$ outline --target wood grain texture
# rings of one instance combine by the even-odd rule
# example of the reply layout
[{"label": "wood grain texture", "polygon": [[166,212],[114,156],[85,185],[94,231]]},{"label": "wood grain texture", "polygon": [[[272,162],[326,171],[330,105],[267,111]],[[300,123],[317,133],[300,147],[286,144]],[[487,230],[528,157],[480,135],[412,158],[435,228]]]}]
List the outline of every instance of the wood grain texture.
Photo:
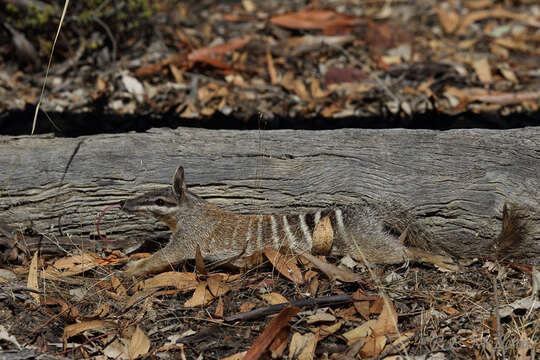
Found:
[{"label": "wood grain texture", "polygon": [[[328,131],[235,131],[179,128],[175,130],[154,129],[146,133],[103,135],[75,138],[56,138],[49,136],[23,137],[0,137],[0,182],[3,190],[0,200],[0,215],[15,226],[29,226],[48,234],[58,234],[59,225],[68,234],[94,234],[98,213],[106,206],[156,186],[168,184],[176,166],[183,165],[186,170],[186,180],[194,192],[227,209],[244,213],[292,212],[365,198],[387,197],[401,201],[412,208],[441,239],[442,245],[456,251],[476,246],[494,237],[501,227],[501,209],[506,200],[525,207],[531,236],[527,246],[534,261],[540,261],[540,127],[500,131],[480,130],[454,130],[442,132],[425,130],[370,130],[348,129]],[[156,224],[150,219],[133,218],[117,211],[105,214],[101,227],[112,237],[141,236],[151,231],[162,236],[163,227],[156,229]],[[445,239],[462,239],[460,243],[444,244]]]}]

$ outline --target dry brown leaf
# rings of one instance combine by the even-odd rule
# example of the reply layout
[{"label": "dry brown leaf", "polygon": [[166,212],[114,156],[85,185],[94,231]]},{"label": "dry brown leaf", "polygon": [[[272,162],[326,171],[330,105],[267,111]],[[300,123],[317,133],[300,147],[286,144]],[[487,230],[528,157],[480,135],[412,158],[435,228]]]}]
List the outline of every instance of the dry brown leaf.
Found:
[{"label": "dry brown leaf", "polygon": [[355,342],[348,346],[346,350],[340,356],[335,359],[338,360],[345,360],[356,359],[357,355],[360,351],[361,347],[365,344],[365,339],[362,339]]},{"label": "dry brown leaf", "polygon": [[339,280],[345,282],[356,282],[360,280],[361,276],[349,270],[343,269],[331,264],[325,262],[320,260],[315,256],[308,253],[297,254],[308,260],[316,267],[326,274],[330,278]]},{"label": "dry brown leaf", "polygon": [[85,253],[78,255],[59,259],[51,266],[41,272],[40,277],[47,279],[53,280],[71,276],[79,274],[101,265],[101,260],[96,254],[90,253]]},{"label": "dry brown leaf", "polygon": [[[368,47],[372,48],[377,52],[393,48],[401,44],[409,43],[409,44],[415,41],[415,35],[408,29],[400,24],[393,22],[377,22],[369,20],[368,23],[368,27],[366,31],[365,38]],[[377,57],[374,53],[373,60],[377,61]],[[383,66],[383,63],[378,65]]]},{"label": "dry brown leaf", "polygon": [[68,339],[81,333],[85,331],[90,330],[106,328],[116,328],[117,324],[113,321],[97,320],[91,320],[93,321],[88,321],[69,325],[64,328],[64,335],[63,333],[64,344],[66,344]]},{"label": "dry brown leaf", "polygon": [[201,55],[197,57],[197,62],[207,64],[213,67],[220,69],[229,70],[233,70],[233,67],[218,59],[213,58],[209,56],[205,56]]},{"label": "dry brown leaf", "polygon": [[538,49],[533,47],[529,45],[525,42],[517,39],[513,37],[500,37],[502,38],[497,38],[493,40],[493,44],[502,46],[509,49],[518,51],[536,53],[540,53]]},{"label": "dry brown leaf", "polygon": [[[318,272],[312,270],[308,270],[304,275],[304,279],[307,281],[309,281],[317,278],[319,274]],[[305,264],[303,263],[304,266],[310,263],[307,259],[301,257],[300,260],[305,261],[307,262]]]},{"label": "dry brown leaf", "polygon": [[499,66],[499,70],[505,79],[515,84],[519,83],[518,82],[518,80],[515,74],[509,67],[505,66]]},{"label": "dry brown leaf", "polygon": [[157,275],[151,278],[138,283],[135,287],[135,290],[158,288],[168,287],[172,287],[177,289],[181,291],[187,291],[192,290],[196,288],[199,282],[198,282],[196,274],[192,273],[178,272],[166,272]]},{"label": "dry brown leaf", "polygon": [[266,294],[264,294],[260,295],[261,298],[271,305],[281,304],[284,303],[288,303],[289,301],[282,295],[278,293],[274,292]]},{"label": "dry brown leaf", "polygon": [[[196,270],[200,273],[204,275],[208,275],[208,273],[206,270],[204,262],[200,248],[199,244],[197,244],[196,251],[195,259],[196,265]],[[215,111],[211,109],[211,113],[207,115],[210,115]],[[204,116],[205,115],[203,110],[202,112]]]},{"label": "dry brown leaf", "polygon": [[370,311],[370,305],[369,301],[357,301],[353,303],[354,307],[359,314],[367,320],[369,319]]},{"label": "dry brown leaf", "polygon": [[454,11],[447,11],[443,9],[438,7],[436,10],[438,15],[439,21],[445,33],[450,34],[455,32],[459,24],[459,15]]},{"label": "dry brown leaf", "polygon": [[107,303],[101,305],[96,309],[94,311],[90,316],[90,318],[103,318],[107,316],[110,312],[110,305]]},{"label": "dry brown leaf", "polygon": [[320,322],[329,322],[337,320],[335,319],[337,318],[333,315],[325,312],[318,312],[318,313],[308,316],[306,320],[307,324],[314,324]]},{"label": "dry brown leaf", "polygon": [[443,311],[449,315],[453,316],[460,313],[459,312],[459,311],[452,307],[446,306],[441,305],[439,308]]},{"label": "dry brown leaf", "polygon": [[529,16],[524,14],[516,13],[515,13],[499,7],[487,10],[482,10],[470,13],[463,18],[459,27],[457,33],[461,35],[465,34],[468,26],[473,23],[481,20],[487,18],[507,18],[523,22],[531,26],[540,27],[540,21],[533,16]]},{"label": "dry brown leaf", "polygon": [[378,297],[372,304],[370,308],[370,313],[373,314],[381,314],[384,304],[384,300],[382,297]]},{"label": "dry brown leaf", "polygon": [[334,313],[338,318],[342,318],[344,320],[357,322],[361,322],[365,321],[361,318],[356,317],[357,313],[353,305],[343,310],[338,311]]},{"label": "dry brown leaf", "polygon": [[134,359],[141,355],[148,353],[150,346],[150,341],[144,332],[137,326],[135,331],[130,340],[128,347],[128,355],[129,359]]},{"label": "dry brown leaf", "polygon": [[265,248],[263,251],[264,254],[276,269],[284,276],[294,282],[298,284],[303,284],[304,280],[300,270],[296,264],[296,259],[293,257],[287,256],[272,248]]},{"label": "dry brown leaf", "polygon": [[282,328],[272,342],[268,348],[272,354],[272,358],[282,358],[282,356],[287,347],[290,330],[290,326],[285,326],[287,327]]},{"label": "dry brown leaf", "polygon": [[373,329],[373,336],[382,336],[390,334],[394,334],[398,332],[397,321],[398,321],[398,317],[393,305],[388,297],[383,297],[384,301],[382,310],[379,316]]},{"label": "dry brown leaf", "polygon": [[534,100],[540,99],[540,91],[535,92],[519,92],[491,94],[481,95],[473,97],[473,100],[488,103],[499,104],[503,105],[510,104],[517,104],[521,103],[525,101]]},{"label": "dry brown leaf", "polygon": [[458,47],[465,50],[466,49],[471,49],[478,41],[479,40],[475,38],[473,39],[468,39],[461,41],[458,43]]},{"label": "dry brown leaf", "polygon": [[219,297],[224,295],[231,290],[230,286],[223,282],[223,279],[219,276],[210,276],[207,280],[208,289],[214,297]]},{"label": "dry brown leaf", "polygon": [[317,339],[316,335],[312,333],[308,333],[304,335],[298,333],[294,333],[291,340],[289,348],[289,359],[310,360],[314,358],[315,350]]},{"label": "dry brown leaf", "polygon": [[319,278],[317,277],[313,277],[309,283],[309,287],[310,293],[314,296],[316,296],[317,293],[319,288]]},{"label": "dry brown leaf", "polygon": [[299,96],[301,100],[308,102],[312,99],[311,98],[309,94],[305,85],[301,79],[296,79],[294,82],[294,89],[295,93]]},{"label": "dry brown leaf", "polygon": [[217,305],[216,304],[216,309],[214,313],[214,317],[219,318],[217,319],[222,319],[224,314],[224,306],[222,297],[219,297]]},{"label": "dry brown leaf", "polygon": [[363,347],[361,348],[360,353],[363,357],[373,358],[378,356],[383,350],[387,340],[386,336],[368,336]]},{"label": "dry brown leaf", "polygon": [[191,298],[187,300],[184,304],[184,306],[189,308],[192,307],[203,306],[209,304],[214,298],[211,293],[207,289],[207,282],[200,282],[197,286]]},{"label": "dry brown leaf", "polygon": [[65,300],[57,298],[46,297],[42,302],[41,300],[41,305],[60,305],[61,307],[61,311],[60,313],[63,317],[68,318],[72,321],[78,318],[79,316],[79,312],[77,308],[77,307],[67,303]]},{"label": "dry brown leaf", "polygon": [[251,0],[242,0],[242,6],[243,6],[245,11],[249,13],[254,12],[256,9],[256,7],[253,1]]},{"label": "dry brown leaf", "polygon": [[255,340],[245,356],[244,360],[258,360],[262,354],[273,341],[275,337],[279,334],[284,327],[288,327],[289,325],[288,321],[300,311],[299,307],[290,306],[285,308],[273,319],[270,322],[261,334]]},{"label": "dry brown leaf", "polygon": [[301,11],[279,15],[270,18],[270,23],[293,29],[310,30],[321,29],[323,30],[333,28],[340,28],[354,26],[356,22],[355,17],[346,14],[342,14],[331,10],[301,10]]},{"label": "dry brown leaf", "polygon": [[174,78],[176,83],[180,83],[181,84],[185,82],[182,72],[176,65],[170,63],[169,68]]},{"label": "dry brown leaf", "polygon": [[106,358],[107,359],[116,359],[123,360],[127,359],[127,350],[128,340],[121,338],[117,338],[114,340],[112,342],[110,337],[104,341],[109,343],[102,351]]},{"label": "dry brown leaf", "polygon": [[325,216],[317,222],[314,228],[312,239],[312,254],[317,255],[328,255],[332,247],[334,238],[334,233],[329,216]]},{"label": "dry brown leaf", "polygon": [[256,304],[248,301],[241,304],[239,310],[241,313],[251,311],[254,307],[255,309]]},{"label": "dry brown leaf", "polygon": [[279,83],[280,85],[290,92],[294,92],[294,73],[291,71],[289,71],[283,75]]},{"label": "dry brown leaf", "polygon": [[167,58],[162,61],[155,64],[145,65],[140,67],[135,71],[135,75],[138,77],[150,76],[161,71],[162,68],[173,64],[179,67],[186,69],[192,66],[193,62],[189,62],[185,53],[177,54],[171,56]]},{"label": "dry brown leaf", "polygon": [[321,89],[320,82],[317,78],[313,77],[312,76],[310,83],[310,88],[311,96],[314,98],[318,99],[327,96],[327,92],[326,92]]},{"label": "dry brown leaf", "polygon": [[127,290],[118,278],[117,276],[113,275],[110,276],[110,280],[112,287],[112,289],[114,289],[116,294],[120,296],[126,296],[127,294]]},{"label": "dry brown leaf", "polygon": [[224,54],[231,51],[244,47],[252,38],[252,36],[246,36],[246,37],[234,39],[222,44],[203,48],[198,49],[191,52],[188,56],[188,60],[193,61],[209,61],[209,55],[218,54]]},{"label": "dry brown leaf", "polygon": [[325,324],[322,325],[314,331],[317,335],[319,339],[319,340],[335,333],[340,329],[343,324],[343,322],[341,321],[335,322],[337,323],[327,325]]},{"label": "dry brown leaf", "polygon": [[270,49],[270,45],[268,43],[266,51],[266,59],[268,71],[269,78],[272,85],[278,84],[279,80],[278,79],[277,71],[276,71],[274,63]]},{"label": "dry brown leaf", "polygon": [[326,86],[336,84],[351,83],[355,83],[353,86],[358,86],[356,83],[364,83],[369,78],[369,74],[361,70],[354,67],[340,67],[330,66],[324,76],[324,82]]},{"label": "dry brown leaf", "polygon": [[220,281],[229,282],[236,281],[246,275],[241,273],[236,274],[220,273],[215,273],[210,276],[211,277],[216,278],[222,280]]},{"label": "dry brown leaf", "polygon": [[444,95],[448,97],[448,96],[452,96],[456,97],[459,101],[459,103],[455,108],[456,112],[464,109],[467,104],[471,101],[471,99],[468,92],[451,86],[446,86]]},{"label": "dry brown leaf", "polygon": [[373,332],[373,328],[376,326],[377,320],[368,320],[359,326],[351,330],[350,330],[343,334],[349,345],[359,340],[367,337]]},{"label": "dry brown leaf", "polygon": [[[39,261],[38,254],[38,252],[36,251],[31,261],[28,274],[27,283],[27,287],[34,290],[39,291],[38,280],[38,269],[37,269]],[[38,293],[30,292],[30,295],[37,301],[38,305],[40,301],[40,296]]]},{"label": "dry brown leaf", "polygon": [[333,103],[323,108],[320,113],[321,113],[322,116],[327,118],[331,118],[333,114],[342,110],[343,110],[341,106],[335,103]]},{"label": "dry brown leaf", "polygon": [[286,41],[286,45],[288,48],[292,48],[292,51],[295,56],[299,56],[306,53],[318,50],[321,46],[326,45],[330,47],[339,47],[356,40],[356,36],[348,34],[350,35],[333,36],[315,35],[306,35],[298,37],[289,37]]},{"label": "dry brown leaf", "polygon": [[71,269],[81,264],[93,264],[98,258],[97,254],[91,253],[85,253],[77,255],[68,257],[61,258],[55,261],[53,265],[57,270]]},{"label": "dry brown leaf", "polygon": [[490,83],[494,80],[493,79],[489,63],[486,57],[476,61],[474,61],[472,65],[479,79],[482,83]]},{"label": "dry brown leaf", "polygon": [[477,10],[485,8],[492,7],[493,5],[493,0],[468,0],[470,1],[465,1],[464,5],[468,8],[473,10]]}]

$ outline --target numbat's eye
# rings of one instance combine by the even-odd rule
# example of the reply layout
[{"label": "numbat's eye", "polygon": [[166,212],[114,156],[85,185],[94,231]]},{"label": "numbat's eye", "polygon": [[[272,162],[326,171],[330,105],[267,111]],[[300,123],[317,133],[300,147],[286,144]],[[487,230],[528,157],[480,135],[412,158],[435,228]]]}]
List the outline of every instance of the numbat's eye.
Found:
[{"label": "numbat's eye", "polygon": [[162,206],[164,205],[164,201],[161,199],[157,199],[155,202],[156,205],[158,206]]}]

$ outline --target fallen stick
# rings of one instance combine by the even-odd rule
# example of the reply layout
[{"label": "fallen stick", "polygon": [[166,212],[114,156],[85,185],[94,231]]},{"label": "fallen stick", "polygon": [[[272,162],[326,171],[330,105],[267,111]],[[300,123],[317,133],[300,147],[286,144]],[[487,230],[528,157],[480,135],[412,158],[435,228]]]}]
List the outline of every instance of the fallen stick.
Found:
[{"label": "fallen stick", "polygon": [[318,305],[319,306],[324,306],[350,303],[354,301],[353,296],[349,294],[345,294],[339,295],[305,299],[279,304],[277,304],[246,312],[236,314],[229,316],[224,319],[225,322],[229,322],[250,320],[276,313],[288,306],[292,306],[301,307]]}]

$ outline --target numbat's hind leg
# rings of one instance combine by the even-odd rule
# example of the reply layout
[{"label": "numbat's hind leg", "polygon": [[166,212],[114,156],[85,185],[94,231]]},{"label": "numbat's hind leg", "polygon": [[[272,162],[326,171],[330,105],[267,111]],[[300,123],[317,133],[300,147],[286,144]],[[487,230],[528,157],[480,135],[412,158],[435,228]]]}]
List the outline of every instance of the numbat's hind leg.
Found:
[{"label": "numbat's hind leg", "polygon": [[331,214],[332,226],[335,236],[336,254],[350,254],[355,260],[376,263],[396,264],[407,261],[432,263],[442,268],[454,270],[458,269],[450,257],[439,255],[434,252],[430,251],[429,240],[433,235],[426,229],[405,209],[397,204],[383,201],[382,205],[358,205],[348,206],[337,209]]}]

